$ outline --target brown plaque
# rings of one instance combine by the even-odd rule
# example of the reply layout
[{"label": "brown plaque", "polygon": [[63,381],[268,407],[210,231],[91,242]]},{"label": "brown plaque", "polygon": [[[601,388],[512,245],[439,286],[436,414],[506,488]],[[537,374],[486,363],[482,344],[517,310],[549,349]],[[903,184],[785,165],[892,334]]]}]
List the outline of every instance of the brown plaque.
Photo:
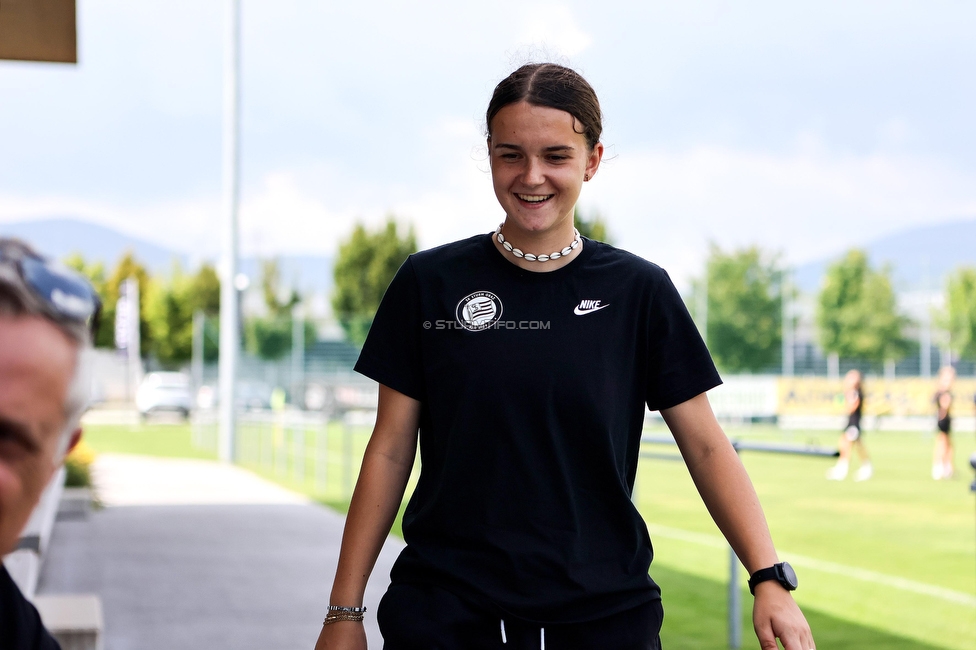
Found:
[{"label": "brown plaque", "polygon": [[0,0],[0,59],[77,63],[76,27],[76,0]]}]

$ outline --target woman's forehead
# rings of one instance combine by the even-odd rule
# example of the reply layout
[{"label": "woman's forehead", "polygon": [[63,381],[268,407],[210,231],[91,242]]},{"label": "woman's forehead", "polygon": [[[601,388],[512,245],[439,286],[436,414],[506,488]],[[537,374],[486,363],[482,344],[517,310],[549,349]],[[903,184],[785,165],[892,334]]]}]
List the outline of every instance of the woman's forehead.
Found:
[{"label": "woman's forehead", "polygon": [[493,146],[508,144],[511,139],[522,140],[528,139],[551,140],[562,142],[567,146],[578,146],[580,142],[585,143],[585,138],[580,129],[578,120],[568,112],[558,109],[530,104],[524,101],[502,107],[492,120],[491,138]]}]

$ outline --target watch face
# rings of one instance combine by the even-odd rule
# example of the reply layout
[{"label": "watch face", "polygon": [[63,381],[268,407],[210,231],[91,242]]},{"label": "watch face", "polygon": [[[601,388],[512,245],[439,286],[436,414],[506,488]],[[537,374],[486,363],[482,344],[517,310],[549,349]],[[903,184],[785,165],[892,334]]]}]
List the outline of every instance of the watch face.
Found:
[{"label": "watch face", "polygon": [[786,584],[783,586],[789,585],[787,588],[794,591],[798,585],[797,577],[791,565],[787,562],[782,562],[781,568],[782,576]]}]

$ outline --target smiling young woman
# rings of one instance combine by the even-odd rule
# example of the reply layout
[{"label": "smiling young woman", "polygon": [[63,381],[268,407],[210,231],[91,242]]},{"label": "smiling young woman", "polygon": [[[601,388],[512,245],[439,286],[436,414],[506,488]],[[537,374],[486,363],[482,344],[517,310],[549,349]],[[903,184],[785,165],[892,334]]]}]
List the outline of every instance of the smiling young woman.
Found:
[{"label": "smiling young woman", "polygon": [[376,613],[387,650],[508,648],[660,649],[661,591],[648,573],[653,555],[647,528],[631,500],[646,408],[662,411],[709,511],[752,576],[755,627],[764,648],[814,649],[813,635],[789,592],[796,586],[793,571],[778,561],[756,494],[734,450],[713,415],[704,392],[721,382],[696,328],[666,272],[652,263],[606,244],[581,238],[573,226],[573,213],[583,185],[597,173],[603,153],[600,103],[590,85],[573,70],[549,63],[520,67],[496,87],[485,118],[493,186],[505,219],[495,231],[412,255],[399,270],[382,301],[355,369],[380,383],[377,418],[348,513],[330,606],[316,650],[365,648],[362,601],[366,582],[399,507],[419,444],[423,468],[402,520],[405,546],[391,573],[392,583]]},{"label": "smiling young woman", "polygon": [[[494,192],[507,217],[501,230],[504,238],[523,251],[538,256],[561,250],[574,240],[573,214],[583,183],[594,176],[602,159],[603,145],[598,143],[591,147],[577,127],[578,120],[566,111],[521,101],[501,108],[493,117],[488,143]],[[516,264],[531,271],[547,271],[568,264],[581,247],[577,247],[568,255],[558,257],[549,264],[532,264],[532,260],[516,258]],[[504,250],[503,244],[496,239],[496,246]]]}]

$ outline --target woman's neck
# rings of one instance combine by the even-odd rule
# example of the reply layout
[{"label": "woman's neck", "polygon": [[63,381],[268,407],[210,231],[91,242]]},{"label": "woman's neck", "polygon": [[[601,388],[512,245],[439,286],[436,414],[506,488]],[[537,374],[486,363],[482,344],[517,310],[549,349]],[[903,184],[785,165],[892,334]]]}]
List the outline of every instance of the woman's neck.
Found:
[{"label": "woman's neck", "polygon": [[550,272],[567,265],[578,256],[583,246],[582,239],[570,221],[570,229],[568,233],[525,233],[503,223],[492,237],[493,243],[506,260],[523,269],[535,272]]}]

